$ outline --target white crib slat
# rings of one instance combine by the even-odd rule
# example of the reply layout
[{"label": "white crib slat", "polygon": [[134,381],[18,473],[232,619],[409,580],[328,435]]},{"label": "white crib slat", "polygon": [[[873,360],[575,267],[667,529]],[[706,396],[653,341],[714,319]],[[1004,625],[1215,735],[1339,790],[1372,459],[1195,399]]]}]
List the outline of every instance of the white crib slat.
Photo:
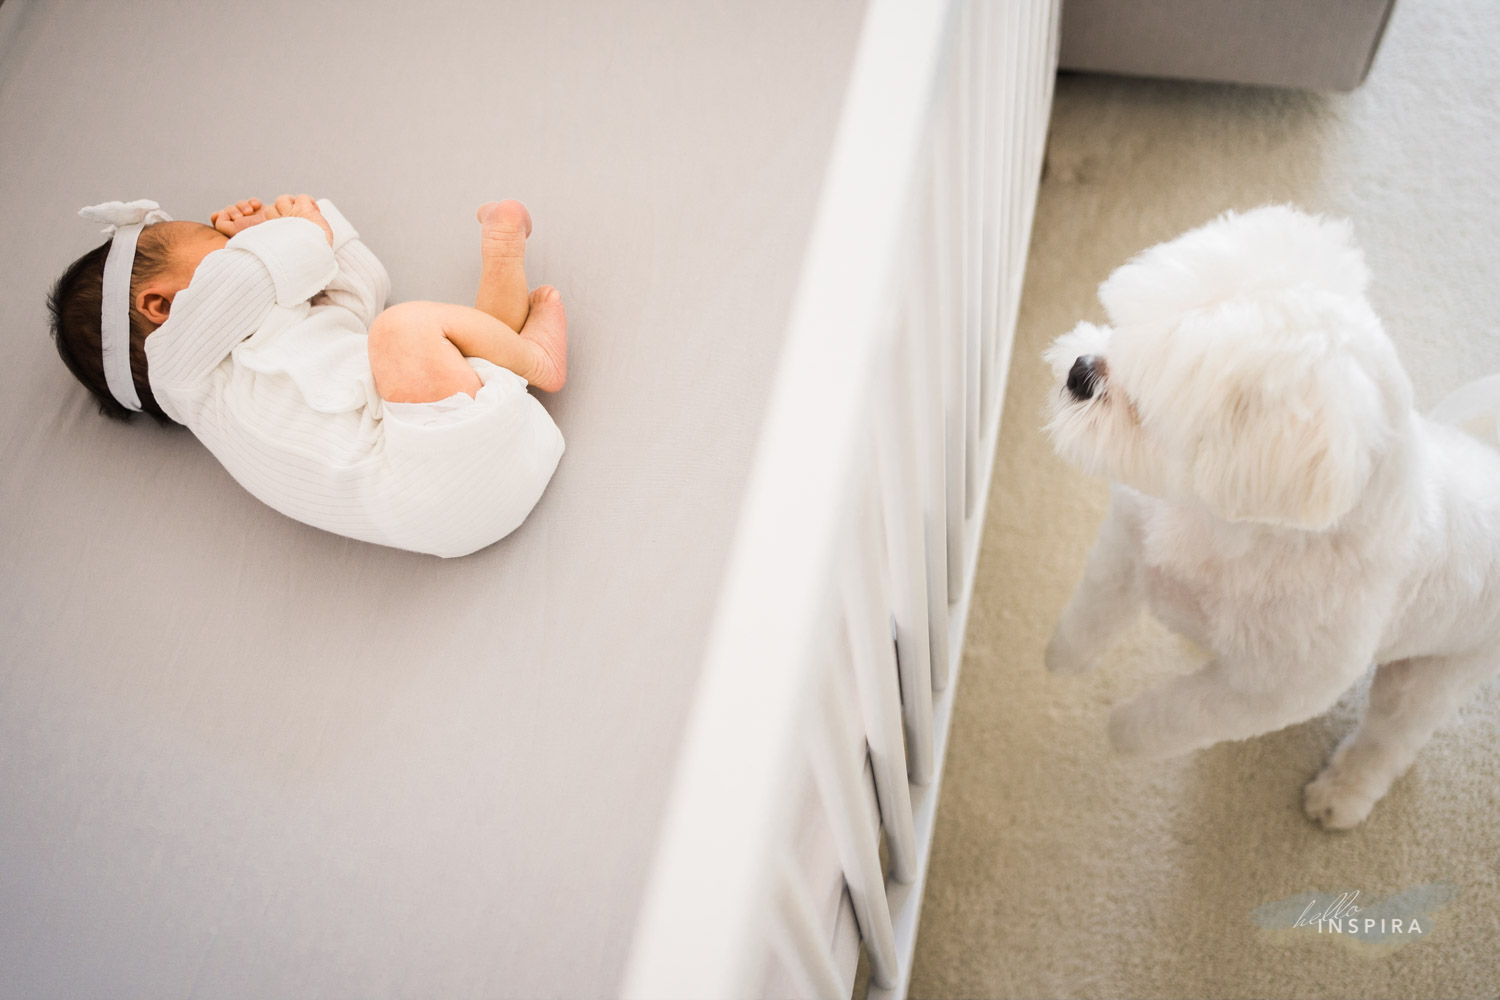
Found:
[{"label": "white crib slat", "polygon": [[[1001,223],[1000,181],[1003,177],[1006,163],[1001,146],[1004,122],[1005,104],[995,86],[998,75],[996,54],[1002,41],[998,32],[1006,12],[986,4],[981,6],[983,24],[978,34],[981,49],[979,90],[985,95],[986,112],[980,123],[980,140],[985,150],[986,167],[982,175],[982,206],[979,214],[982,224],[982,245],[980,331],[980,376],[979,411],[981,415],[988,414],[999,388],[995,380],[994,362],[997,333],[997,304]],[[981,432],[985,425],[980,419]]]},{"label": "white crib slat", "polygon": [[[966,60],[956,57],[948,79],[945,156],[939,172],[947,177],[945,213],[948,223],[946,235],[950,243],[949,264],[951,279],[939,294],[949,298],[949,322],[939,331],[948,370],[943,394],[947,432],[947,589],[951,601],[961,590],[963,578],[965,523],[967,436],[964,391],[966,386],[967,264],[967,205],[968,161],[965,123],[967,119]],[[963,38],[964,23],[960,22],[959,39]],[[960,43],[961,52],[967,48]]]},{"label": "white crib slat", "polygon": [[1025,236],[1021,249],[1023,270],[1026,255],[1029,251],[1030,236],[1035,213],[1040,171],[1045,152],[1045,139],[1050,107],[1043,101],[1047,94],[1047,78],[1054,73],[1051,52],[1046,43],[1049,33],[1051,9],[1047,3],[1035,3],[1030,6],[1030,28],[1024,41],[1029,56],[1030,84],[1028,91],[1028,108],[1031,122],[1030,141],[1030,156],[1026,162],[1027,192],[1028,196],[1025,202]]},{"label": "white crib slat", "polygon": [[987,3],[970,0],[963,5],[966,21],[960,40],[965,62],[963,87],[967,106],[967,116],[964,127],[968,178],[965,192],[964,219],[966,237],[964,306],[965,310],[964,345],[965,366],[963,388],[965,467],[963,512],[966,520],[975,516],[979,498],[981,461],[979,449],[980,427],[981,366],[983,261],[983,228],[984,190],[988,186],[986,148],[983,138],[987,111],[987,95],[980,83],[987,54],[981,49]]},{"label": "white crib slat", "polygon": [[1005,374],[998,361],[1011,332],[1008,320],[1011,290],[1008,274],[1013,262],[1011,243],[1017,208],[1014,192],[1017,186],[1019,151],[1022,145],[1019,125],[1024,113],[1017,105],[1014,83],[1020,41],[1017,37],[1020,14],[1016,4],[1006,3],[997,11],[992,87],[995,103],[1002,109],[996,123],[1000,134],[997,139],[1000,168],[994,177],[996,201],[996,257],[994,278],[996,293],[996,334],[992,346],[992,358],[998,396],[1004,396]]},{"label": "white crib slat", "polygon": [[1007,235],[1013,219],[1010,193],[1016,147],[1014,103],[1007,85],[1007,75],[1010,71],[1008,58],[1016,17],[1014,4],[1003,4],[993,12],[991,29],[987,36],[992,56],[987,61],[988,76],[985,85],[991,96],[992,115],[990,143],[995,155],[995,168],[989,174],[986,288],[986,317],[985,366],[987,385],[982,411],[986,415],[985,427],[989,426],[988,417],[998,406],[1005,389],[1006,372],[1001,365],[1001,356],[1008,339],[1006,321],[1008,284],[1005,279]]},{"label": "white crib slat", "polygon": [[1044,45],[1050,19],[1050,4],[1034,3],[1027,7],[1028,17],[1024,33],[1018,32],[1018,41],[1026,55],[1027,79],[1025,106],[1028,124],[1026,154],[1019,162],[1023,181],[1020,207],[1020,237],[1016,275],[1018,314],[1026,258],[1028,251],[1044,149],[1044,137],[1050,108],[1042,103],[1046,82],[1045,77],[1054,72],[1050,54]]},{"label": "white crib slat", "polygon": [[910,782],[921,785],[931,781],[933,760],[932,725],[932,683],[925,526],[922,504],[922,469],[918,444],[918,428],[921,418],[913,383],[920,377],[911,322],[904,317],[896,332],[895,351],[881,381],[889,388],[889,403],[878,410],[877,457],[884,507],[891,587],[891,607],[897,627],[896,643],[900,685],[900,706],[905,722]]},{"label": "white crib slat", "polygon": [[946,192],[943,188],[942,123],[940,110],[929,134],[925,170],[927,199],[919,201],[918,240],[919,261],[910,271],[907,314],[913,326],[910,338],[912,367],[919,403],[918,441],[922,467],[921,475],[928,604],[928,628],[932,688],[940,692],[948,683],[948,624],[949,616],[946,445],[946,421],[943,392],[946,366],[942,267],[946,258]]},{"label": "white crib slat", "polygon": [[878,504],[879,492],[868,491],[868,502],[851,511],[855,529],[851,554],[846,560],[843,586],[845,611],[859,702],[863,716],[882,823],[886,831],[893,876],[902,884],[912,880],[916,865],[916,848],[902,720],[898,671],[890,628],[889,607]]},{"label": "white crib slat", "polygon": [[1025,194],[1028,185],[1026,164],[1030,162],[1032,143],[1028,132],[1032,111],[1025,90],[1027,75],[1027,61],[1025,30],[1025,6],[1017,6],[1012,10],[1011,28],[1007,42],[1007,62],[1008,84],[1016,111],[1014,126],[1016,132],[1017,154],[1011,168],[1010,187],[1010,200],[1005,278],[1009,303],[1006,318],[1008,324],[1013,324],[1018,311],[1021,273],[1024,266]]},{"label": "white crib slat", "polygon": [[1046,81],[1046,107],[1044,111],[1044,118],[1050,126],[1050,109],[1054,97],[1060,56],[1061,26],[1061,8],[1058,0],[1049,3],[1050,37],[1047,63],[1044,69],[1044,74]]},{"label": "white crib slat", "polygon": [[1001,87],[1005,95],[1002,102],[1007,108],[1006,134],[1007,156],[1002,183],[1002,213],[1003,227],[999,275],[1002,305],[1000,323],[1008,325],[1014,302],[1015,291],[1012,278],[1014,268],[1016,234],[1024,171],[1019,164],[1024,161],[1027,144],[1023,133],[1027,112],[1016,95],[1021,73],[1019,65],[1021,45],[1017,38],[1023,18],[1019,6],[1007,4],[1003,9],[1005,26],[998,57]]},{"label": "white crib slat", "polygon": [[989,328],[988,319],[988,291],[991,261],[989,246],[992,227],[990,222],[993,182],[992,175],[997,166],[995,151],[991,148],[992,120],[996,107],[988,88],[994,52],[989,38],[994,18],[992,3],[977,2],[973,45],[976,51],[976,65],[973,83],[980,111],[975,120],[975,137],[980,164],[979,179],[973,211],[978,222],[978,283],[975,291],[978,335],[976,411],[980,414],[986,412],[984,404],[991,394],[987,349]]},{"label": "white crib slat", "polygon": [[794,980],[799,996],[824,1000],[847,1000],[851,987],[845,983],[835,963],[806,883],[791,857],[783,856],[778,874],[777,897],[768,935],[772,947]]},{"label": "white crib slat", "polygon": [[1061,6],[1057,0],[1052,0],[1048,3],[1050,26],[1049,58],[1045,71],[1047,81],[1047,113],[1050,119],[1050,108],[1052,99],[1055,93],[1056,78],[1060,52]]},{"label": "white crib slat", "polygon": [[[1019,297],[1017,256],[1023,227],[1024,197],[1026,186],[1026,163],[1029,158],[1030,143],[1026,133],[1030,110],[1021,94],[1025,71],[1024,6],[1007,4],[1003,67],[1006,103],[1011,110],[1008,126],[1010,147],[1005,180],[1005,225],[1003,263],[1000,269],[1004,304],[1000,320],[1007,330],[1013,328]],[[997,357],[996,366],[997,372],[1007,367],[1003,358]]]},{"label": "white crib slat", "polygon": [[[1043,85],[1042,70],[1048,56],[1040,43],[1045,29],[1043,18],[1046,12],[1040,4],[1030,3],[1025,8],[1025,28],[1022,40],[1025,46],[1026,84],[1025,104],[1028,124],[1027,135],[1027,157],[1025,163],[1026,175],[1029,179],[1032,174],[1032,166],[1041,152],[1039,140],[1044,123],[1041,117],[1040,99]],[[1023,255],[1029,248],[1023,245],[1021,249]],[[1029,219],[1026,231],[1029,237]]]},{"label": "white crib slat", "polygon": [[[1039,64],[1037,68],[1039,85],[1033,106],[1037,121],[1037,128],[1031,174],[1033,185],[1039,183],[1042,166],[1044,162],[1052,99],[1055,85],[1058,48],[1058,23],[1060,8],[1057,3],[1042,3],[1038,39],[1035,44]],[[1034,220],[1037,197],[1033,197],[1027,219]]]},{"label": "white crib slat", "polygon": [[866,809],[860,798],[861,770],[847,752],[851,741],[836,690],[832,683],[821,684],[821,708],[811,734],[810,755],[813,774],[840,859],[869,960],[872,981],[883,988],[896,982],[898,971],[893,928],[878,851],[876,833],[866,820]]}]

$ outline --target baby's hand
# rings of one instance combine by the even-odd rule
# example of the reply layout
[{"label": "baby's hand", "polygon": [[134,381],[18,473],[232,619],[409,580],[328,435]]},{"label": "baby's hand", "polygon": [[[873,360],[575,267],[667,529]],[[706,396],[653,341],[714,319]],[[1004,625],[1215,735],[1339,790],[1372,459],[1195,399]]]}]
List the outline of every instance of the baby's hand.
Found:
[{"label": "baby's hand", "polygon": [[220,232],[229,237],[233,237],[239,232],[265,221],[270,217],[262,203],[254,198],[232,204],[210,215],[210,223]]},{"label": "baby's hand", "polygon": [[331,247],[334,238],[331,228],[322,215],[315,201],[311,196],[304,194],[294,196],[284,194],[276,199],[274,205],[265,209],[267,218],[298,217],[307,219],[318,224],[324,231]]}]

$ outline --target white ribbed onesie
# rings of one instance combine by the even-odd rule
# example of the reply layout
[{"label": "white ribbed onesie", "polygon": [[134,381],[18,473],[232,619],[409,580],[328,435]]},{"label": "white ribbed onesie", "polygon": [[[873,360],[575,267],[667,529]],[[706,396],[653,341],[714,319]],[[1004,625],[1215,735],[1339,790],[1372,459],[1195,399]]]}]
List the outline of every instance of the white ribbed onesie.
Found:
[{"label": "white ribbed onesie", "polygon": [[474,400],[463,394],[437,404],[385,404],[376,392],[367,353],[367,330],[390,292],[387,272],[330,201],[317,202],[334,235],[332,248],[323,229],[305,218],[277,218],[246,229],[200,263],[187,287],[174,298],[170,317],[145,340],[150,386],[163,411],[193,432],[243,487],[266,504],[299,521],[351,538],[448,557],[464,555],[495,542],[519,526],[541,496],[565,448],[561,433],[521,376],[480,359],[468,359],[484,383]]}]

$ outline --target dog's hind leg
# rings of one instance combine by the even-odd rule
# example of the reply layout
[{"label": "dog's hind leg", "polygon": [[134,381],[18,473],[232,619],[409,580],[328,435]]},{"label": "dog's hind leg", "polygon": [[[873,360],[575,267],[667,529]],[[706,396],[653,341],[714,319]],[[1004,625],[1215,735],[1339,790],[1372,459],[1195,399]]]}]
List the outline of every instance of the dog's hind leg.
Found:
[{"label": "dog's hind leg", "polygon": [[1395,780],[1408,769],[1420,748],[1440,725],[1497,666],[1497,656],[1492,650],[1482,654],[1411,659],[1381,664],[1371,684],[1368,703],[1359,726],[1339,746],[1318,776],[1305,787],[1304,808],[1307,815],[1329,829],[1346,829],[1361,823]]},{"label": "dog's hind leg", "polygon": [[1119,635],[1139,616],[1143,601],[1140,561],[1142,509],[1140,497],[1127,489],[1113,487],[1110,508],[1088,560],[1084,576],[1060,618],[1044,654],[1048,670],[1057,674],[1078,674],[1093,668]]}]

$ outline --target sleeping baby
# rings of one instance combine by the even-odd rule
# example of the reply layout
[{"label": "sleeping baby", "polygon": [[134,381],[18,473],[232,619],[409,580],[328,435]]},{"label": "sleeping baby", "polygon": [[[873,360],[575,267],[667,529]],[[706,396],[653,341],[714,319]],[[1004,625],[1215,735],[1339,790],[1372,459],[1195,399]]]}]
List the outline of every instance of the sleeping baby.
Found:
[{"label": "sleeping baby", "polygon": [[83,218],[108,224],[110,241],[78,259],[59,280],[49,299],[55,342],[66,366],[94,394],[106,414],[123,419],[140,410],[187,426],[247,491],[290,518],[351,538],[448,557],[469,554],[513,532],[538,501],[565,450],[561,432],[527,386],[551,392],[562,387],[566,374],[566,317],[559,293],[547,285],[528,293],[523,262],[531,217],[516,200],[481,205],[481,276],[475,307],[412,301],[384,308],[390,285],[386,271],[331,202],[285,194],[269,204],[248,198],[213,214],[210,225],[172,220],[153,202],[110,203],[81,210]]}]

